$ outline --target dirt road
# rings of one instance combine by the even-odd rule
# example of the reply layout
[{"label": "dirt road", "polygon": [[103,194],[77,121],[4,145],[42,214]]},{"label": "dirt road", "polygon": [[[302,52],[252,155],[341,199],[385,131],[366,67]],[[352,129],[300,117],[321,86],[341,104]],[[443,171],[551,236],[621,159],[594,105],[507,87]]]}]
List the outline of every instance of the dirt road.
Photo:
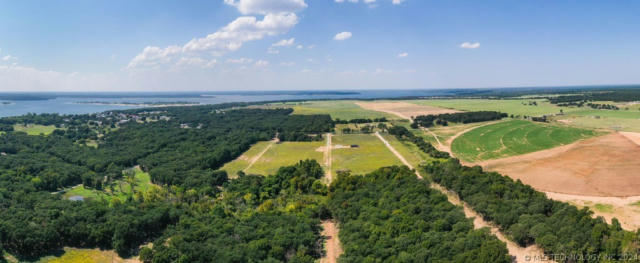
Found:
[{"label": "dirt road", "polygon": [[[474,228],[479,229],[484,227],[488,227],[492,233],[500,240],[506,243],[509,254],[515,257],[516,262],[530,262],[526,259],[535,256],[541,257],[544,255],[543,250],[536,245],[532,245],[528,247],[522,247],[508,239],[498,228],[489,222],[484,220],[481,216],[472,209],[464,202],[458,198],[458,195],[435,183],[431,183],[431,188],[432,188],[441,192],[447,196],[449,202],[458,206],[462,206],[466,217],[469,218],[473,218]],[[413,168],[404,158],[401,154],[390,145],[386,139],[376,132],[376,135],[400,161],[411,169]],[[415,172],[418,177],[422,179],[422,177],[417,170]]]},{"label": "dirt road", "polygon": [[277,138],[274,138],[266,148],[253,158],[250,161],[248,165],[243,171],[244,172],[248,171],[254,164],[254,163],[262,157],[278,140]]},{"label": "dirt road", "polygon": [[322,222],[323,230],[322,235],[326,237],[325,244],[324,248],[325,248],[326,253],[324,257],[320,259],[320,263],[336,263],[338,258],[343,252],[341,248],[339,239],[338,235],[339,231],[336,225],[336,223],[330,220],[326,220]]},{"label": "dirt road", "polygon": [[331,172],[332,166],[332,158],[331,154],[332,148],[332,136],[331,132],[326,134],[326,139],[327,141],[326,146],[324,150],[324,158],[326,170],[325,173],[325,177],[328,185],[329,184],[330,184],[332,180],[332,170]]}]

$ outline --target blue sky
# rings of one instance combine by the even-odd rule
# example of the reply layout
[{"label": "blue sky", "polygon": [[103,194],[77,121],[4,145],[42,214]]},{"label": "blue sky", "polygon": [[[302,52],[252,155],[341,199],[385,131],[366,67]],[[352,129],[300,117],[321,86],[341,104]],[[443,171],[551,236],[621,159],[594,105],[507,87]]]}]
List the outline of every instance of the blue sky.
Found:
[{"label": "blue sky", "polygon": [[212,90],[351,89],[411,89],[620,84],[640,84],[640,1],[470,1],[384,0],[218,0],[196,1],[84,1],[80,0],[14,1],[0,0],[0,91],[69,91]]}]

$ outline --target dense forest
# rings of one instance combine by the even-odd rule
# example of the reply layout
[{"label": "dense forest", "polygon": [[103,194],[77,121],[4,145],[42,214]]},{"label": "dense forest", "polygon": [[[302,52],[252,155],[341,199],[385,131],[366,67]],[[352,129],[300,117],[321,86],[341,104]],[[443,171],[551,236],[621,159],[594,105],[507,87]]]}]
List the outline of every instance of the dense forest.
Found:
[{"label": "dense forest", "polygon": [[335,120],[334,121],[335,124],[350,124],[348,123],[355,124],[371,123],[388,122],[388,120],[384,117],[380,117],[382,118],[376,118],[372,119],[366,118],[361,118],[346,120],[342,120],[338,118]]},{"label": "dense forest", "polygon": [[506,245],[489,233],[487,229],[474,230],[471,221],[464,216],[462,209],[448,202],[446,196],[430,188],[428,182],[418,179],[413,172],[406,167],[394,167],[382,168],[365,176],[342,174],[330,185],[328,207],[340,224],[340,238],[345,253],[340,257],[340,262],[488,262],[503,263],[512,262],[507,252]]},{"label": "dense forest", "polygon": [[412,126],[413,128],[417,128],[418,126],[427,128],[432,126],[437,125],[447,126],[449,122],[458,123],[465,123],[463,124],[496,120],[498,120],[509,116],[507,115],[509,114],[492,111],[477,111],[473,112],[468,112],[450,113],[435,115],[421,115],[414,118]]},{"label": "dense forest", "polygon": [[568,95],[546,97],[552,104],[556,104],[576,102],[577,103],[581,102],[594,101],[604,101],[623,102],[627,102],[640,101],[640,89],[617,89],[619,90],[599,91],[589,92],[581,91],[580,94]]},{"label": "dense forest", "polygon": [[[278,134],[329,132],[334,125],[328,115],[291,115],[292,109],[246,109],[228,110],[229,105],[201,106],[107,112],[93,115],[29,115],[1,119],[5,125],[31,123],[61,127],[48,136],[30,136],[22,132],[6,132],[0,136],[0,205],[0,242],[3,249],[21,258],[36,257],[67,246],[113,248],[121,255],[132,254],[139,245],[162,233],[168,225],[175,224],[193,201],[215,199],[227,181],[227,174],[217,170],[225,163],[234,159],[258,141],[270,140]],[[102,186],[123,178],[123,170],[138,165],[150,174],[154,184],[167,186],[160,192],[129,197],[125,202],[109,202],[98,200],[79,202],[64,200],[61,195],[51,193],[83,183],[85,187],[100,190]],[[86,146],[78,142],[87,139],[97,139],[98,147]]]},{"label": "dense forest", "polygon": [[612,224],[608,225],[602,217],[593,218],[593,213],[586,208],[579,209],[569,204],[550,200],[542,193],[519,181],[514,181],[510,178],[493,172],[484,172],[480,166],[470,167],[462,166],[457,159],[450,159],[440,162],[432,162],[423,168],[434,181],[457,193],[460,197],[478,212],[487,220],[493,222],[506,232],[511,239],[524,246],[535,243],[544,249],[545,253],[561,256],[567,256],[566,261],[572,261],[570,257],[591,256],[598,256],[597,260],[584,260],[595,262],[605,259],[618,260],[622,259],[626,256],[638,254],[640,231],[635,233],[622,230],[618,221],[614,219]]}]

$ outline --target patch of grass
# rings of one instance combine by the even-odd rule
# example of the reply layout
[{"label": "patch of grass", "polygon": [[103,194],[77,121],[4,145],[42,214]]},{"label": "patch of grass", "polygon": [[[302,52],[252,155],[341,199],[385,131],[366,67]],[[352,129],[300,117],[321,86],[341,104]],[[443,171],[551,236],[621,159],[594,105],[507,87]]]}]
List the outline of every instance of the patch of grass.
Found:
[{"label": "patch of grass", "polygon": [[36,262],[41,263],[91,263],[114,262],[112,263],[121,262],[125,262],[125,260],[119,257],[114,251],[110,250],[89,249],[69,248],[64,248],[64,254],[57,256],[50,256],[42,258]]},{"label": "patch of grass", "polygon": [[598,203],[594,205],[594,209],[600,212],[608,213],[612,213],[614,209],[612,204],[602,204]]},{"label": "patch of grass", "polygon": [[264,150],[267,147],[273,142],[269,141],[263,141],[255,144],[248,150],[240,156],[234,160],[230,162],[225,164],[220,170],[226,171],[229,177],[234,178],[237,176],[237,172],[242,171],[247,168],[251,160]]},{"label": "patch of grass", "polygon": [[251,168],[246,171],[249,174],[271,175],[275,173],[280,167],[292,165],[302,160],[309,159],[314,159],[318,161],[318,163],[323,164],[323,152],[317,150],[317,149],[326,145],[326,141],[320,141],[316,142],[284,142],[276,144],[269,148],[260,159],[255,162]]},{"label": "patch of grass", "polygon": [[640,132],[640,110],[600,110],[584,108],[581,108],[564,116],[558,116],[553,119],[558,120],[570,121],[569,125],[591,128],[609,129],[636,132]]},{"label": "patch of grass", "polygon": [[329,114],[334,119],[338,119],[347,120],[361,118],[372,118],[370,119],[385,117],[388,119],[397,119],[397,116],[381,112],[364,109],[354,103],[355,101],[340,100],[336,101],[321,101],[293,102],[284,104],[280,103],[274,104],[269,104],[268,107],[289,107],[294,109],[294,114]]},{"label": "patch of grass", "polygon": [[[65,198],[69,198],[73,196],[81,196],[87,199],[100,200],[104,199],[105,200],[110,201],[114,198],[119,198],[122,202],[135,193],[139,192],[143,193],[149,191],[153,187],[158,187],[153,185],[149,174],[140,170],[138,167],[132,168],[134,172],[132,180],[128,180],[126,175],[121,179],[109,184],[105,184],[102,190],[99,190],[87,188],[81,185],[68,190],[63,196]],[[131,183],[133,183],[133,191],[132,187]]]},{"label": "patch of grass", "polygon": [[456,156],[466,161],[479,161],[500,158],[533,152],[571,143],[578,140],[595,136],[602,133],[591,130],[581,129],[563,126],[552,125],[520,120],[513,120],[485,126],[472,130],[462,135],[453,141],[452,146],[452,150]]},{"label": "patch of grass", "polygon": [[349,170],[354,174],[364,174],[375,170],[381,167],[395,165],[403,165],[394,154],[373,134],[348,134],[333,136],[332,142],[334,145],[340,145],[347,146],[356,144],[358,148],[337,148],[332,150],[332,169],[334,173],[340,170]]},{"label": "patch of grass", "polygon": [[52,133],[56,128],[56,127],[52,125],[46,126],[42,125],[30,124],[25,125],[21,124],[15,124],[14,127],[14,131],[20,131],[25,132],[29,135],[48,135]]},{"label": "patch of grass", "polygon": [[[434,106],[459,110],[468,111],[497,111],[515,115],[537,116],[555,114],[559,113],[561,109],[565,112],[568,112],[574,110],[572,108],[564,107],[559,107],[551,104],[545,100],[516,99],[506,100],[471,99],[436,99],[432,100],[408,100],[407,102],[422,105]],[[527,104],[534,101],[537,103],[537,106]]]},{"label": "patch of grass", "polygon": [[417,169],[420,164],[427,160],[432,159],[429,155],[420,150],[415,144],[401,141],[398,140],[395,136],[387,134],[380,134],[385,138],[412,166]]}]

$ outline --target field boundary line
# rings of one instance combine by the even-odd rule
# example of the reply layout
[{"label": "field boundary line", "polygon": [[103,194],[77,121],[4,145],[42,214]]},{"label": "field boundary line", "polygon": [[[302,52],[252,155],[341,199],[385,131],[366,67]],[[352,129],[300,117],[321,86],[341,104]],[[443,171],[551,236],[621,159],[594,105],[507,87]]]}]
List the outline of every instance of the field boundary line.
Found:
[{"label": "field boundary line", "polygon": [[[522,247],[510,240],[492,223],[484,220],[482,216],[474,210],[465,202],[460,199],[457,194],[434,182],[430,182],[430,187],[446,195],[449,202],[457,206],[462,206],[465,216],[473,219],[474,228],[478,229],[486,227],[490,229],[490,232],[506,245],[510,255],[516,258],[515,262],[530,262],[525,259],[536,256],[543,258],[544,254],[541,248],[536,245],[531,245],[527,247]],[[424,179],[415,168],[415,170],[393,146],[377,132],[375,134],[400,161],[404,163],[406,166],[415,171],[415,173],[420,179]]]}]

